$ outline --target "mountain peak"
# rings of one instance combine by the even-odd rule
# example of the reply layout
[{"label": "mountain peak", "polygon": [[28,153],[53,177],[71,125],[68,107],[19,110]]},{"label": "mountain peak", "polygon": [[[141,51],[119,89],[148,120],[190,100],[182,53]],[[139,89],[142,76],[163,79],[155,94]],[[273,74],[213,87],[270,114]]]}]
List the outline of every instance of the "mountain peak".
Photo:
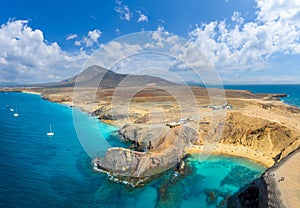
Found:
[{"label": "mountain peak", "polygon": [[79,87],[90,87],[111,88],[115,88],[122,82],[122,86],[129,86],[154,85],[176,85],[171,82],[158,77],[151,76],[147,75],[121,74],[120,74],[104,68],[97,65],[93,65],[88,67],[80,73],[73,77],[59,82],[40,85],[38,86],[45,87],[74,87],[75,85]]}]

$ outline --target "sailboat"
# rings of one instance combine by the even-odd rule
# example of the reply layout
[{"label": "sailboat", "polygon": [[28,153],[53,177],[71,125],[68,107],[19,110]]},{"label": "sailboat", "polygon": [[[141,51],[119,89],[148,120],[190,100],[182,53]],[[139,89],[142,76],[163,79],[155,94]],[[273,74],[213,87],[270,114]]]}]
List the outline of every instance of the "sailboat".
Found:
[{"label": "sailboat", "polygon": [[18,117],[19,115],[17,112],[17,108],[16,111],[13,115],[14,117]]},{"label": "sailboat", "polygon": [[53,136],[54,134],[53,130],[52,132],[51,123],[50,125],[50,130],[51,131],[47,132],[47,136]]}]

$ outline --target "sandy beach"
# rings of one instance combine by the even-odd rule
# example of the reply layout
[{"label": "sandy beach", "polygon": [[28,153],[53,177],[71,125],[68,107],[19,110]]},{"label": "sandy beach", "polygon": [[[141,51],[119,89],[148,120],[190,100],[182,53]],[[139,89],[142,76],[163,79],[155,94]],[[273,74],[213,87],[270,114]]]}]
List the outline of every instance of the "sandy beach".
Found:
[{"label": "sandy beach", "polygon": [[246,158],[254,161],[266,167],[270,167],[274,164],[274,160],[270,157],[266,156],[258,150],[251,149],[243,146],[239,146],[231,144],[224,144],[216,143],[218,144],[207,146],[201,146],[195,145],[192,147],[186,150],[188,154],[206,153],[217,154],[229,155],[233,156]]},{"label": "sandy beach", "polygon": [[33,94],[40,95],[43,93],[34,91],[27,90],[23,90],[20,92],[28,94]]}]

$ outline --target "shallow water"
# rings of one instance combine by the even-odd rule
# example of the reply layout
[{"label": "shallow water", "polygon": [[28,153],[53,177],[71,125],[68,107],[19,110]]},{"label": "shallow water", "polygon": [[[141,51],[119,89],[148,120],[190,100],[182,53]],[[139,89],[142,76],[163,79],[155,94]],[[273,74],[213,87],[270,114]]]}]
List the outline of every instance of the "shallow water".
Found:
[{"label": "shallow water", "polygon": [[[108,180],[106,175],[93,171],[90,158],[79,142],[90,141],[92,145],[87,145],[90,155],[97,154],[103,154],[108,146],[124,146],[128,145],[119,141],[118,136],[114,134],[116,128],[102,123],[87,114],[75,109],[73,113],[76,120],[84,126],[80,135],[85,137],[79,139],[73,124],[72,108],[42,100],[39,96],[35,95],[16,93],[0,93],[0,170],[1,174],[0,193],[0,207],[121,207],[183,207],[214,207],[251,180],[258,177],[265,170],[262,166],[245,159],[226,156],[211,156],[203,162],[199,162],[198,156],[194,155],[187,160],[187,170],[185,174],[176,176],[172,170],[158,177],[144,187],[133,190],[125,185],[114,183]],[[6,106],[7,104],[18,109],[19,117],[13,117],[12,113]],[[55,133],[53,137],[46,137],[50,122]]]}]

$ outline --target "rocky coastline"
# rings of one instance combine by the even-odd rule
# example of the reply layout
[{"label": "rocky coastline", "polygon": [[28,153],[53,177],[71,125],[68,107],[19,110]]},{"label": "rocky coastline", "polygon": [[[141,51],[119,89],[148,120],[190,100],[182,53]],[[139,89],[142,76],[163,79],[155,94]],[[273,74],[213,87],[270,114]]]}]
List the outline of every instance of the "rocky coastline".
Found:
[{"label": "rocky coastline", "polygon": [[[75,102],[72,98],[73,93],[72,88],[2,88],[1,91],[30,92],[39,93],[44,99],[77,107],[96,116],[104,122],[108,121],[120,128],[119,132],[122,137],[133,144],[132,149],[112,148],[108,150],[105,157],[95,160],[95,168],[108,173],[112,180],[135,186],[140,186],[163,172],[170,169],[176,170],[189,150],[196,146],[206,144],[204,139],[209,133],[209,129],[214,128],[209,117],[203,116],[203,120],[180,125],[174,128],[167,127],[165,121],[162,125],[158,120],[149,119],[148,115],[153,103],[158,104],[144,93],[133,104],[134,114],[130,115],[133,121],[130,125],[123,120],[122,113],[112,115],[110,104],[112,94],[111,89],[102,89],[100,93],[101,101],[95,103],[88,100],[79,100]],[[253,160],[260,161],[263,157],[269,161],[266,166],[280,165],[285,158],[300,147],[300,133],[299,129],[300,109],[280,102],[279,98],[287,95],[256,95],[246,91],[230,91],[226,91],[227,102],[234,108],[228,110],[221,138],[217,143],[231,147],[219,151],[218,154],[228,154],[245,156],[250,155]],[[281,207],[280,195],[274,185],[275,183],[268,171],[257,181],[254,181],[252,185],[239,192],[240,196],[246,196],[254,190],[259,190],[259,199],[253,199],[247,201],[258,201],[262,204],[271,207]],[[160,107],[172,112],[169,121],[177,121],[181,118],[174,110],[174,104],[163,94],[158,94],[168,101],[160,102]],[[199,88],[193,88],[195,94],[200,94],[199,99],[200,104],[204,106],[209,105],[209,101]],[[203,115],[214,111],[214,109],[202,108]],[[149,128],[153,123],[160,124],[154,128]],[[196,130],[188,125],[197,126]],[[169,141],[175,141],[175,146]]]},{"label": "rocky coastline", "polygon": [[[241,208],[239,207],[248,208],[257,207],[262,208],[266,207],[273,208],[296,207],[299,207],[300,202],[298,189],[299,191],[299,187],[292,187],[297,181],[300,175],[299,171],[300,165],[290,160],[294,158],[294,160],[298,161],[300,153],[300,148],[291,153],[286,157],[282,160],[266,170],[262,176],[251,183],[242,188],[228,200],[228,206],[234,208]],[[286,170],[283,174],[277,171],[279,169],[285,166],[287,163],[291,163],[295,170]],[[289,177],[289,172],[294,172],[294,179],[287,181]],[[290,195],[287,199],[282,196],[287,193]],[[284,183],[286,184],[283,188],[279,185]],[[291,195],[296,195],[293,199]]]}]

